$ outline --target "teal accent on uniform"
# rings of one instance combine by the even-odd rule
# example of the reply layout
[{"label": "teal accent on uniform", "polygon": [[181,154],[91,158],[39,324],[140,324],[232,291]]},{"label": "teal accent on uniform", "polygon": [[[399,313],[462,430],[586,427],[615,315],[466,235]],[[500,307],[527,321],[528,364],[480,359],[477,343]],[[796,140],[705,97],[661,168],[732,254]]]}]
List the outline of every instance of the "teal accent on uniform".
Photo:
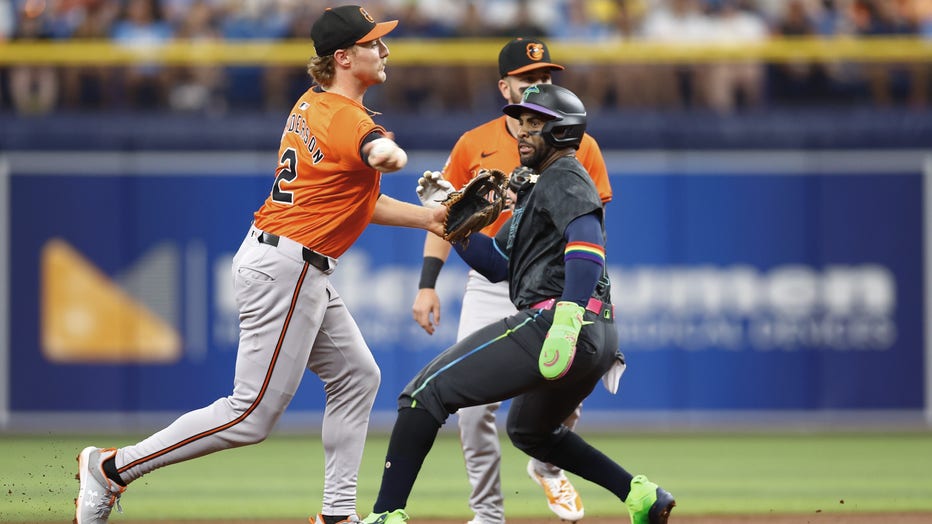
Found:
[{"label": "teal accent on uniform", "polygon": [[509,259],[508,255],[502,250],[495,239],[493,237],[492,242],[493,248],[494,248],[496,252],[500,254],[504,260],[508,261]]},{"label": "teal accent on uniform", "polygon": [[513,211],[512,218],[510,223],[506,246],[506,249],[510,252],[514,244],[514,241],[519,224],[524,211],[524,204],[520,207],[516,207]]},{"label": "teal accent on uniform", "polygon": [[[421,386],[411,393],[412,398],[421,391],[436,377],[446,370],[460,362],[464,359],[489,346],[495,342],[504,338],[532,322],[540,315],[540,310],[537,313],[529,317],[515,327],[507,330],[503,333],[488,341],[478,346],[472,350],[445,365],[425,379]],[[416,403],[416,399],[411,403],[413,408]]]}]

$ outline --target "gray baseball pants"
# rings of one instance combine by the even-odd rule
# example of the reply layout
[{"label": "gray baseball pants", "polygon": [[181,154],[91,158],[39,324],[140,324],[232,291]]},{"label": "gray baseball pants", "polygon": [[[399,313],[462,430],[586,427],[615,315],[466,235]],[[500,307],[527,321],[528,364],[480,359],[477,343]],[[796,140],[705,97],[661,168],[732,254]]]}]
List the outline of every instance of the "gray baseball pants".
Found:
[{"label": "gray baseball pants", "polygon": [[235,256],[232,265],[235,295],[240,317],[240,335],[232,394],[217,400],[210,405],[183,415],[166,428],[134,445],[119,449],[116,455],[116,465],[122,478],[128,483],[158,468],[222,450],[261,442],[269,435],[296,392],[306,370],[311,370],[323,381],[326,398],[321,435],[325,456],[325,472],[322,513],[330,515],[356,514],[357,479],[371,411],[380,381],[380,371],[354,320],[339,295],[330,284],[328,274],[302,260],[302,246],[282,236],[277,246],[260,243],[257,238],[261,232],[252,226]]}]

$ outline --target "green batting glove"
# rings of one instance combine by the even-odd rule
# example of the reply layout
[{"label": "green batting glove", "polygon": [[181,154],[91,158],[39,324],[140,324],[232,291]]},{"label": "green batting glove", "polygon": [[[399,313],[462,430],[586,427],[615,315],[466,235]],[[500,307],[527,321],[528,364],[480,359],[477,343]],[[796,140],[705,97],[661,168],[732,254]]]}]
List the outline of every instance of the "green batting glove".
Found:
[{"label": "green batting glove", "polygon": [[584,308],[573,302],[567,301],[560,301],[555,305],[553,322],[544,341],[538,361],[540,374],[548,380],[555,380],[564,376],[571,366],[575,355],[577,339],[582,326],[589,323],[583,321]]}]

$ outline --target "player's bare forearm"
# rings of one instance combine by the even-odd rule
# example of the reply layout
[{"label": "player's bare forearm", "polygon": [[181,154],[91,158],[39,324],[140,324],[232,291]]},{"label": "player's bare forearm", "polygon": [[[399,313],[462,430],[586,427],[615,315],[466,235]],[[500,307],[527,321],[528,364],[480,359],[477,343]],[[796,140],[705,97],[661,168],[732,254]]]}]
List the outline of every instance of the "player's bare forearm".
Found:
[{"label": "player's bare forearm", "polygon": [[434,233],[429,233],[426,235],[423,253],[423,257],[435,257],[445,262],[448,258],[452,247],[446,240]]},{"label": "player's bare forearm", "polygon": [[440,299],[434,287],[440,270],[447,259],[452,248],[449,242],[434,233],[427,233],[423,252],[424,258],[420,286],[412,307],[412,314],[415,322],[425,330],[431,336],[440,322],[441,312]]},{"label": "player's bare forearm", "polygon": [[373,215],[370,222],[376,224],[424,229],[436,235],[443,235],[444,221],[448,210],[444,205],[436,208],[427,208],[398,200],[383,194],[378,198]]}]

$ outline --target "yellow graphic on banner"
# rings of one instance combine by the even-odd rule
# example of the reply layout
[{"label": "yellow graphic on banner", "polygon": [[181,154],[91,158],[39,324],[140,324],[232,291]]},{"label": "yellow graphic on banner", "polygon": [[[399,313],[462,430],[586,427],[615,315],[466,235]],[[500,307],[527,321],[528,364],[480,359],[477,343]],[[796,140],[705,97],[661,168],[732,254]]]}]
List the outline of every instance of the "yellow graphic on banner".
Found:
[{"label": "yellow graphic on banner", "polygon": [[167,363],[179,360],[181,353],[181,338],[174,328],[131,297],[71,246],[59,239],[52,239],[44,246],[41,256],[41,349],[44,357],[53,362],[66,363]]}]

